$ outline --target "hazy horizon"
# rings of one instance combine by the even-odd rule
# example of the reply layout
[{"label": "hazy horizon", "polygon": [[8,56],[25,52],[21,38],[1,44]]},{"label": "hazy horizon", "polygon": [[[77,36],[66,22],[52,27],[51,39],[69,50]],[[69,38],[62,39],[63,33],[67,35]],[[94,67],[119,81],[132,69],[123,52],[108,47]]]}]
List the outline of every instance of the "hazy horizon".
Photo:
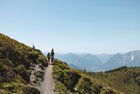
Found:
[{"label": "hazy horizon", "polygon": [[90,1],[82,0],[72,0],[68,1],[62,0],[39,0],[41,1],[35,0],[26,1],[12,0],[7,0],[5,1],[0,1],[0,14],[1,12],[0,19],[0,32],[30,46],[35,45],[35,47],[45,52],[50,51],[53,47],[57,53],[80,53],[105,54],[122,53],[134,50],[140,50],[140,36],[139,38],[140,32],[140,5],[139,7],[140,1],[138,0],[98,0],[88,0]]}]

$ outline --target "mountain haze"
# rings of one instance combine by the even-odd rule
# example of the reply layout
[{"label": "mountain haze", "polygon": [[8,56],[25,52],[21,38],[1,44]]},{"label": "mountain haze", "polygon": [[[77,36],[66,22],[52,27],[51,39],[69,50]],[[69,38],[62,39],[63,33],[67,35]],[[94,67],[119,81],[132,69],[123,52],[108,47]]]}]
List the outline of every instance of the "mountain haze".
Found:
[{"label": "mountain haze", "polygon": [[120,54],[122,53],[118,53],[112,56],[112,58],[110,58],[107,62],[103,64],[100,68],[104,70],[108,70],[123,66],[130,66],[128,67],[133,66],[140,66],[140,50],[134,50],[136,51],[131,51],[126,53]]},{"label": "mountain haze", "polygon": [[107,55],[109,54],[99,54],[101,55],[95,54],[96,55],[90,54],[73,54],[75,53],[71,54],[72,53],[64,54],[57,54],[56,57],[57,58],[66,62],[68,62],[68,64],[71,64],[76,66],[80,68],[81,69],[86,69],[88,71],[105,71],[116,68],[123,66],[140,66],[140,50],[133,50],[135,51],[130,51],[126,53],[121,53],[113,54]]},{"label": "mountain haze", "polygon": [[91,54],[79,54],[70,53],[66,54],[56,54],[56,58],[57,58],[68,63],[70,66],[71,64],[76,66],[80,68],[81,69],[85,69],[89,71],[93,71],[91,70],[96,69],[96,65],[97,67],[102,64],[103,64],[103,62],[95,56]]}]

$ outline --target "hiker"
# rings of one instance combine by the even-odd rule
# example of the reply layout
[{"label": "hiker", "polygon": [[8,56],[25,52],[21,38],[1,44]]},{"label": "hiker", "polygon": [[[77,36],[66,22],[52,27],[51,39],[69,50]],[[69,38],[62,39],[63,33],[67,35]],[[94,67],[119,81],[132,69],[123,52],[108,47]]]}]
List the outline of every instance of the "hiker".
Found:
[{"label": "hiker", "polygon": [[34,45],[32,45],[32,49],[35,50],[36,49]]},{"label": "hiker", "polygon": [[47,55],[48,61],[49,62],[50,62],[51,56],[50,51]]},{"label": "hiker", "polygon": [[55,52],[54,54],[54,49],[52,47],[51,54],[51,62],[55,61],[54,60],[54,58]]}]

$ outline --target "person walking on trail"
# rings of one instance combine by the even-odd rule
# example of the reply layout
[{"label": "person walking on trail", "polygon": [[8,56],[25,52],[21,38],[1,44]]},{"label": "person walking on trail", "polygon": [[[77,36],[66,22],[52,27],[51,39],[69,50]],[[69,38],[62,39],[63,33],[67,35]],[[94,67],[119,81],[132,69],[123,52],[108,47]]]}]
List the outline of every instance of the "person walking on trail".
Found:
[{"label": "person walking on trail", "polygon": [[48,61],[49,62],[50,62],[51,56],[50,51],[47,55]]},{"label": "person walking on trail", "polygon": [[54,54],[54,49],[52,47],[51,54],[51,62],[55,61],[54,60],[54,58],[55,52]]}]

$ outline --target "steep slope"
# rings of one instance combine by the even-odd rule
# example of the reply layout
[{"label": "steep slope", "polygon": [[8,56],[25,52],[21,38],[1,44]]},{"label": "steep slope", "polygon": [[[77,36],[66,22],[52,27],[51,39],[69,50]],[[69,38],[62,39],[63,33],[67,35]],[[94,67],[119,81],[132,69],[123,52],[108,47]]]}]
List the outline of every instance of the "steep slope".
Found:
[{"label": "steep slope", "polygon": [[43,79],[44,71],[44,66],[48,66],[47,65],[46,57],[38,50],[34,48],[34,49],[16,41],[16,40],[9,38],[9,37],[2,34],[0,34],[0,94],[40,94],[39,90],[37,88],[40,83]]},{"label": "steep slope", "polygon": [[53,68],[53,76],[55,80],[56,86],[55,85],[55,90],[57,93],[58,94],[125,94],[121,92],[115,90],[115,88],[108,86],[110,85],[105,85],[105,84],[100,82],[99,80],[94,78],[90,75],[79,70],[76,70],[71,68],[65,63],[58,60],[55,60],[55,64]]},{"label": "steep slope", "polygon": [[140,50],[134,50],[136,51],[131,51],[123,55],[124,56],[124,60],[123,64],[129,66],[140,66]]},{"label": "steep slope", "polygon": [[119,54],[114,54],[116,55],[112,56],[112,58],[110,59],[105,63],[99,67],[100,71],[110,70],[118,67],[122,66],[123,56],[122,55],[118,53]]}]

